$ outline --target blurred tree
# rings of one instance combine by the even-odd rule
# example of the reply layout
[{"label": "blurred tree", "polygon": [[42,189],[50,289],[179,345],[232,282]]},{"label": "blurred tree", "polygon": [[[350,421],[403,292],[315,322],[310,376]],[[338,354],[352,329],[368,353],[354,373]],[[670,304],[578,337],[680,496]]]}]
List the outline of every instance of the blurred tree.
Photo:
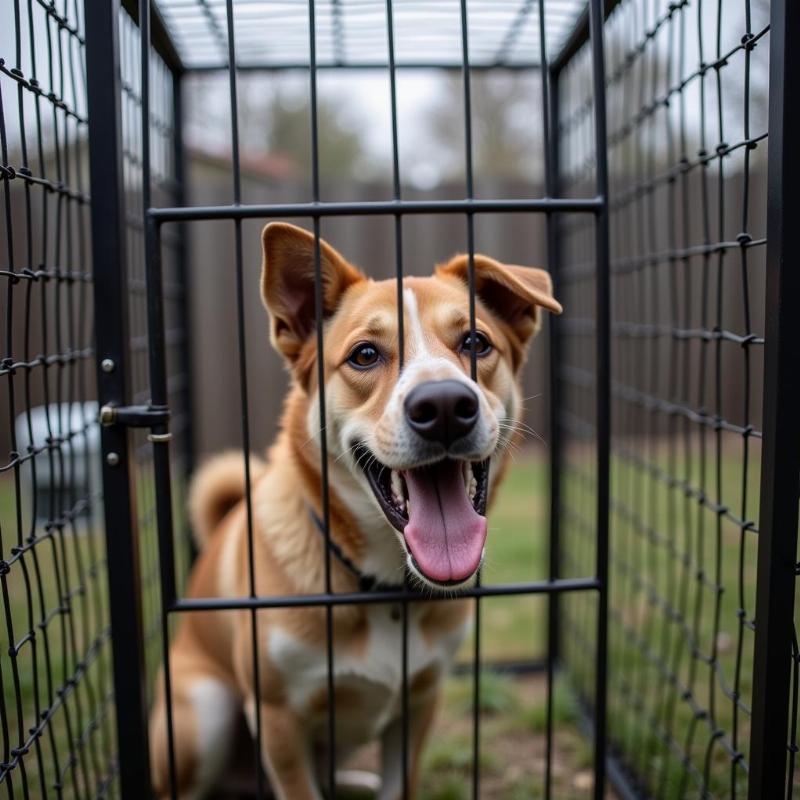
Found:
[{"label": "blurred tree", "polygon": [[[309,178],[312,170],[311,116],[310,105],[305,94],[298,98],[296,94],[280,88],[259,115],[265,123],[266,143],[270,153],[286,158],[292,163],[299,177]],[[332,101],[320,98],[317,104],[317,119],[319,166],[321,177],[329,179],[352,178],[358,173],[358,167],[364,153],[364,143],[357,127],[348,125],[337,105]]]},{"label": "blurred tree", "polygon": [[[286,175],[298,179],[309,179],[312,171],[311,148],[311,119],[308,83],[290,75],[268,80],[260,75],[243,75],[239,82],[239,135],[243,161],[253,163],[266,160],[281,164]],[[369,171],[370,157],[358,122],[346,115],[347,105],[334,96],[321,94],[318,98],[317,117],[320,178],[325,179],[351,178]],[[188,84],[190,97],[187,107],[189,115],[189,138],[192,145],[201,150],[223,155],[230,150],[231,132],[227,82],[218,76],[192,76]]]},{"label": "blurred tree", "polygon": [[[476,175],[485,178],[510,178],[537,180],[541,178],[543,170],[541,147],[542,116],[540,83],[537,75],[498,71],[498,74],[476,73],[471,77],[472,132],[473,136],[473,167]],[[441,170],[444,179],[455,179],[464,176],[464,129],[463,84],[460,76],[450,74],[442,81],[438,102],[430,108],[424,120],[430,135],[441,151]]]}]

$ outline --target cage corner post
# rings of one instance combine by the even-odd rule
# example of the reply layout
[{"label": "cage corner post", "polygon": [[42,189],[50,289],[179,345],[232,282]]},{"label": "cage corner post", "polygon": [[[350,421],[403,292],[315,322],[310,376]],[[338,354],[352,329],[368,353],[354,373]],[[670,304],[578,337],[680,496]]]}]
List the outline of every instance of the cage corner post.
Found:
[{"label": "cage corner post", "polygon": [[[559,370],[561,347],[558,318],[552,314],[548,321],[549,350],[548,357],[549,378],[548,435],[550,441],[549,456],[549,580],[559,579],[561,571],[559,514],[561,501],[561,480],[563,439],[560,434],[560,413]],[[559,71],[550,66],[548,70],[549,136],[549,151],[546,155],[550,162],[548,195],[559,198],[560,145],[558,133],[559,129]],[[553,285],[553,294],[558,299],[560,288],[560,251],[559,228],[560,216],[551,212],[547,217],[547,241],[548,265]],[[560,598],[556,592],[548,596],[548,659],[553,667],[558,665],[560,654]]]},{"label": "cage corner post", "polygon": [[792,775],[787,776],[789,710],[791,694],[791,647],[794,616],[800,476],[800,378],[797,371],[797,344],[800,339],[800,324],[795,305],[800,293],[800,273],[797,268],[800,246],[790,220],[797,203],[794,195],[800,172],[800,153],[796,144],[800,135],[800,111],[791,96],[800,72],[800,52],[792,45],[800,36],[800,6],[793,0],[772,0],[770,11],[770,78],[768,168],[765,349],[763,433],[757,574],[756,619],[749,789],[749,799],[792,797]]},{"label": "cage corner post", "polygon": [[596,574],[598,585],[594,736],[595,781],[593,797],[597,800],[604,800],[606,788],[608,627],[609,601],[610,491],[611,401],[611,346],[610,241],[608,153],[604,35],[604,25],[607,10],[605,0],[589,0],[589,23],[594,101],[594,128],[596,193],[601,202],[595,220],[595,246],[596,268],[595,299],[597,335],[596,346],[597,543]]},{"label": "cage corner post", "polygon": [[[125,404],[129,399],[130,388],[126,356],[128,346],[126,249],[124,216],[125,210],[122,158],[120,61],[119,56],[119,0],[85,0],[87,95],[90,148],[91,234],[95,289],[95,324],[98,406]],[[146,697],[138,539],[135,527],[134,484],[126,427],[112,424],[102,428],[103,485],[116,715],[117,745],[119,749],[119,782],[122,800],[139,800],[150,796]]]},{"label": "cage corner post", "polygon": [[[561,484],[563,441],[561,434],[561,394],[559,390],[561,343],[558,317],[552,314],[548,321],[548,374],[549,396],[548,407],[549,471],[548,568],[550,581],[558,580],[561,575],[561,540],[560,511],[562,499]],[[562,604],[559,593],[550,593],[547,599],[547,660],[546,664],[547,686],[547,723],[544,794],[548,800],[552,797],[552,765],[554,753],[553,729],[554,725],[555,682],[557,671],[560,667]],[[543,63],[542,69],[548,71],[543,86],[548,112],[546,125],[549,129],[545,155],[546,161],[545,174],[547,196],[560,197],[559,81],[560,71],[549,64]],[[547,258],[555,298],[560,297],[560,249],[559,230],[560,216],[551,212],[546,218]]]}]

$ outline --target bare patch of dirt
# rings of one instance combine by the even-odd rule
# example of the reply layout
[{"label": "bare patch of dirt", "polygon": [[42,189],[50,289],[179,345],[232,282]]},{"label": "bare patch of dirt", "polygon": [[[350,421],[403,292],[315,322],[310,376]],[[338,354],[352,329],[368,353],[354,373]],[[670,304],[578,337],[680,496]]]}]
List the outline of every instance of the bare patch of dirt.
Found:
[{"label": "bare patch of dirt", "polygon": [[[482,694],[487,695],[480,720],[480,797],[485,800],[536,800],[543,798],[546,763],[546,682],[543,674],[523,677],[493,677],[491,686],[482,687]],[[471,678],[452,678],[423,758],[420,792],[420,800],[466,800],[472,796],[473,724],[471,704],[465,701],[471,694]],[[551,768],[552,787],[550,796],[556,800],[582,800],[592,797],[593,777],[591,744],[578,728],[576,706],[560,685],[554,708],[555,720]],[[359,769],[377,770],[379,754],[377,746],[372,746],[359,753],[350,765]],[[609,800],[615,800],[616,796],[610,789],[606,795]]]}]

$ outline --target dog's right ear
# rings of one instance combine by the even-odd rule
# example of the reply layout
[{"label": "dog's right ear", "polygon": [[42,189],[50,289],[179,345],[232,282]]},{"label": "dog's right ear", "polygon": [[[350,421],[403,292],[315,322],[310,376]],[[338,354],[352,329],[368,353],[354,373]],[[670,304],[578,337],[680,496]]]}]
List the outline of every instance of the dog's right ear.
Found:
[{"label": "dog's right ear", "polygon": [[[315,236],[308,231],[288,223],[274,222],[265,226],[262,233],[263,258],[261,282],[262,299],[270,315],[272,344],[291,364],[295,363],[305,343],[314,334],[316,326],[315,279]],[[330,316],[336,309],[344,291],[355,283],[367,279],[360,271],[350,264],[328,243],[319,239],[320,270],[322,281],[322,295],[323,317]]]}]

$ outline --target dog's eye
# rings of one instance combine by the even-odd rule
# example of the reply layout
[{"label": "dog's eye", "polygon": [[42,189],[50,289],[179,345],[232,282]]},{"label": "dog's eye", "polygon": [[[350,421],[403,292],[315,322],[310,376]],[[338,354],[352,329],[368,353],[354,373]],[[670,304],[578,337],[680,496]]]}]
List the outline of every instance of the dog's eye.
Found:
[{"label": "dog's eye", "polygon": [[[480,332],[476,331],[474,335],[475,352],[478,357],[484,356],[491,352],[492,348],[492,344],[486,336]],[[471,354],[473,343],[473,337],[471,333],[466,333],[462,340],[460,348],[462,353]]]},{"label": "dog's eye", "polygon": [[360,343],[351,352],[347,359],[347,361],[350,365],[360,369],[366,369],[376,365],[380,359],[380,354],[377,348],[369,343]]}]

